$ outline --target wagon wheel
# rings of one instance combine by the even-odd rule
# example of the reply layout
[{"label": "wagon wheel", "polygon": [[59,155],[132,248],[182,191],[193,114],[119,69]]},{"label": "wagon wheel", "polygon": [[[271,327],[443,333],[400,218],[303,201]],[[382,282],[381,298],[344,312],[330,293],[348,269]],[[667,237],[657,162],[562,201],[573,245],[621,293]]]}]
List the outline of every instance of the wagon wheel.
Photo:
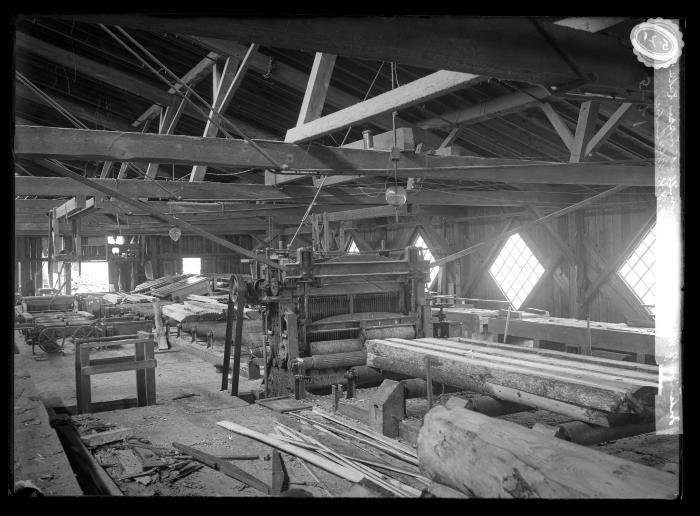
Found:
[{"label": "wagon wheel", "polygon": [[49,354],[61,352],[63,349],[63,345],[65,341],[65,334],[58,328],[49,327],[42,329],[37,338],[37,344],[44,352]]},{"label": "wagon wheel", "polygon": [[76,328],[72,335],[73,342],[77,339],[83,339],[93,337],[101,337],[101,331],[98,327],[91,325],[83,325]]}]

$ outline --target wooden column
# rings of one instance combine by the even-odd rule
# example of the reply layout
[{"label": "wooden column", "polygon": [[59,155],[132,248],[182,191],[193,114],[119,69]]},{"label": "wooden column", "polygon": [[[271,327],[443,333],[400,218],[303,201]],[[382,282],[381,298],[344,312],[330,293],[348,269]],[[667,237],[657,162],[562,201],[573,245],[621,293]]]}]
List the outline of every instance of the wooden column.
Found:
[{"label": "wooden column", "polygon": [[[579,300],[579,293],[580,287],[579,276],[581,272],[577,263],[569,262],[568,268],[569,290],[568,295],[569,299],[568,310],[570,318],[578,318],[580,309]],[[567,216],[568,230],[568,240],[569,248],[578,254],[580,240],[579,229],[580,213],[571,213]]]}]

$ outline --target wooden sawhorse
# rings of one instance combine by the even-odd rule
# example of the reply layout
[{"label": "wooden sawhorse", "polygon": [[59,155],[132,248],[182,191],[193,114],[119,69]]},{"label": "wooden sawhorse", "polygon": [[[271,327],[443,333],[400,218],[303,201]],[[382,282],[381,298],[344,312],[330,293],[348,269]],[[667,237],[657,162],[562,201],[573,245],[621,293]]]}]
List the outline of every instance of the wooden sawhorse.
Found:
[{"label": "wooden sawhorse", "polygon": [[[75,339],[75,364],[77,409],[78,413],[86,413],[91,411],[91,375],[134,370],[136,371],[137,396],[137,406],[155,405],[156,400],[155,369],[158,363],[154,358],[154,348],[155,342],[153,338],[133,338],[137,336],[117,336],[108,338],[86,339]],[[90,360],[90,351],[94,348],[126,345],[135,344],[135,356],[114,357]]]}]

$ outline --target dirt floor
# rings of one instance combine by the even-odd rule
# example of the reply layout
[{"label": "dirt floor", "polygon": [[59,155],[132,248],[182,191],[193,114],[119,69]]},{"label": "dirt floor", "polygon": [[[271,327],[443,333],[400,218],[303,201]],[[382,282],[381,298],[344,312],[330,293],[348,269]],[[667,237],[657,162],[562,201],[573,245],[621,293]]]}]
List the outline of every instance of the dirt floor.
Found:
[{"label": "dirt floor", "polygon": [[[85,434],[95,427],[133,429],[133,437],[158,448],[165,462],[175,463],[172,443],[177,442],[217,456],[246,455],[269,455],[271,447],[232,433],[215,424],[223,420],[231,421],[266,434],[273,433],[278,422],[301,431],[340,452],[371,460],[380,460],[405,469],[407,464],[367,445],[357,444],[319,431],[292,415],[276,412],[257,404],[251,404],[220,390],[221,376],[212,363],[179,348],[156,353],[156,367],[157,405],[71,416],[79,432]],[[180,478],[175,478],[178,472],[171,467],[135,478],[118,480],[127,475],[142,472],[143,468],[134,454],[134,440],[101,445],[92,449],[93,454],[126,496],[233,496],[237,497],[266,496],[259,491],[206,466]],[[39,349],[34,357],[18,332],[15,339],[19,354],[15,356],[15,371],[28,371],[41,398],[68,407],[76,405],[73,345],[67,339],[64,354],[46,355]],[[671,472],[679,457],[678,437],[648,434],[595,446],[598,450]],[[352,487],[351,483],[310,465],[318,480],[293,456],[282,454],[292,486],[316,497],[343,496]],[[93,376],[92,381],[93,402],[135,397],[135,373],[129,372]],[[569,419],[546,411],[532,411],[502,417],[529,427],[536,422],[554,425]],[[265,482],[271,484],[272,466],[271,460],[233,460],[236,465]],[[407,400],[408,419],[420,421],[428,408],[425,399]],[[308,393],[305,400],[328,412],[332,411],[332,396]],[[260,381],[240,378],[240,393],[259,390]],[[376,389],[358,389],[355,405],[366,405]],[[131,354],[131,349],[96,350],[94,358]],[[426,485],[411,476],[396,474],[397,479],[421,490]],[[470,397],[474,393],[437,394],[437,403],[443,403],[452,396]],[[15,440],[25,441],[29,434],[23,429],[16,430]],[[55,485],[49,494],[74,494]],[[298,413],[315,420],[324,421],[306,409]],[[47,433],[53,430],[42,427],[35,430]],[[15,378],[16,389],[22,379]]]}]

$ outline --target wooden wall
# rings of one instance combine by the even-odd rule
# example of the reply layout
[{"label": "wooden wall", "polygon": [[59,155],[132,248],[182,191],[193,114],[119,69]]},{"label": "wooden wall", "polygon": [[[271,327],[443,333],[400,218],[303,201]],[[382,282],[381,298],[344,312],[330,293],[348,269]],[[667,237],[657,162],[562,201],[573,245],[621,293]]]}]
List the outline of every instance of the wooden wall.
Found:
[{"label": "wooden wall", "polygon": [[34,295],[37,289],[42,287],[42,237],[22,237],[15,239],[14,246],[14,282],[13,284],[14,292],[18,292],[24,296]]},{"label": "wooden wall", "polygon": [[[145,241],[145,259],[152,259],[155,277],[182,272],[182,257],[202,257],[201,273],[250,273],[249,265],[240,263],[241,256],[208,240],[198,236],[183,236],[176,242],[166,236],[146,236]],[[235,235],[221,237],[246,249],[251,249],[251,237],[247,235]]]},{"label": "wooden wall", "polygon": [[[582,261],[583,270],[576,270],[576,299],[580,299],[606,263],[616,258],[656,210],[655,199],[647,194],[641,195],[629,189],[594,206],[552,221],[552,225],[563,241],[569,244]],[[648,314],[614,271],[586,306],[570,306],[568,275],[572,272],[553,238],[541,224],[521,232],[522,237],[545,267],[545,274],[524,306],[548,310],[552,316],[585,318],[588,313],[593,321],[624,322],[628,319],[648,319]],[[498,235],[504,230],[509,218],[508,213],[521,213],[514,220],[514,227],[534,219],[522,215],[523,209],[513,209],[464,207],[463,223],[444,217],[429,217],[436,238],[427,238],[430,246],[438,246],[435,240],[443,239],[450,247],[449,252],[460,250]],[[453,262],[440,288],[440,293],[456,293],[460,296],[483,299],[506,299],[486,269],[472,284],[468,291],[463,290],[473,275],[479,272],[483,258],[488,256],[491,245],[486,245],[478,252]],[[359,225],[355,230],[369,243],[378,246],[381,239],[385,239],[389,248],[406,246],[419,226],[417,220],[414,224],[400,224],[396,227],[381,228],[381,224]],[[495,256],[491,255],[489,266]],[[462,287],[452,286],[455,282]]]},{"label": "wooden wall", "polygon": [[[152,260],[155,277],[179,273],[182,269],[181,258],[186,257],[202,257],[201,273],[249,273],[249,265],[240,263],[240,257],[231,251],[199,236],[182,236],[176,243],[167,236],[145,236],[141,246],[143,260],[140,252],[134,262],[109,260],[109,283],[113,284],[116,290],[130,290],[135,285],[146,281],[144,265],[146,260]],[[42,250],[46,250],[46,237],[19,236],[14,239],[15,252],[14,267],[14,291],[25,295],[35,295],[36,290],[42,286]],[[91,238],[83,248],[84,259],[105,260],[105,245],[101,239]],[[245,248],[251,249],[251,239],[247,234],[221,237]]]}]

